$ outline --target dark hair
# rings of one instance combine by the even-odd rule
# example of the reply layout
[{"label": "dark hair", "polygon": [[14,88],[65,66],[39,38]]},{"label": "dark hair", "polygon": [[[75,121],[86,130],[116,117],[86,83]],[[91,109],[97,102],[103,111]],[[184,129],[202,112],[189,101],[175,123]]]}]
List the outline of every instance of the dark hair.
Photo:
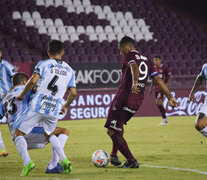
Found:
[{"label": "dark hair", "polygon": [[129,44],[134,45],[134,40],[131,38],[127,36],[124,36],[120,41],[119,45],[122,46],[126,44]]},{"label": "dark hair", "polygon": [[0,48],[0,52],[2,52],[2,48]]},{"label": "dark hair", "polygon": [[62,42],[57,40],[54,40],[50,41],[48,46],[48,50],[51,55],[56,55],[61,53],[61,52],[64,48],[64,46]]},{"label": "dark hair", "polygon": [[19,84],[24,80],[28,81],[26,80],[28,80],[28,76],[26,74],[22,73],[16,73],[12,78],[12,82],[13,86],[15,86]]},{"label": "dark hair", "polygon": [[162,58],[158,55],[157,55],[155,56],[153,57],[155,58],[159,58],[160,59]]}]

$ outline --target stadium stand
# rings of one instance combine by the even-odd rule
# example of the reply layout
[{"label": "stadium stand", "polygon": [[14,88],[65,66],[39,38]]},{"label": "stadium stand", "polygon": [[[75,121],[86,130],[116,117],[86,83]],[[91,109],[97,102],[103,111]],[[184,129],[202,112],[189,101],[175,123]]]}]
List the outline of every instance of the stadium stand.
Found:
[{"label": "stadium stand", "polygon": [[207,35],[205,31],[206,28],[181,13],[175,13],[175,11],[152,0],[145,1],[145,0],[83,0],[32,0],[28,1],[24,0],[1,0],[0,3],[0,46],[3,50],[5,58],[14,62],[36,62],[40,59],[46,57],[46,49],[49,39],[58,39],[64,42],[66,47],[66,51],[64,59],[69,62],[116,62],[121,61],[117,45],[119,40],[125,35],[130,36],[136,40],[136,46],[140,51],[151,59],[155,55],[161,55],[173,73],[178,78],[175,78],[176,84],[189,83],[193,83],[188,79],[199,73],[199,68],[205,61],[207,54]]}]

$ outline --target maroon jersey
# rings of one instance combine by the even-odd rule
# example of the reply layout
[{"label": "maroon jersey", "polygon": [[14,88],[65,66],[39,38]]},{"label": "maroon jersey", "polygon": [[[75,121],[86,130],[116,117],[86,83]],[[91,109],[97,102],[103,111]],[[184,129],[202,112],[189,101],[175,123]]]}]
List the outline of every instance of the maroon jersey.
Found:
[{"label": "maroon jersey", "polygon": [[[121,106],[128,107],[134,109],[138,106],[142,104],[141,103],[144,97],[144,92],[147,82],[149,76],[152,78],[158,75],[151,61],[149,61],[146,57],[142,55],[137,51],[134,50],[124,55],[122,61],[122,78],[121,83],[118,89],[116,94],[115,99],[117,102],[116,104]],[[131,73],[130,64],[134,64],[133,63],[137,64],[139,68],[139,81],[137,82],[140,92],[141,93],[137,94],[131,92],[132,82],[132,77]]]},{"label": "maroon jersey", "polygon": [[[167,81],[171,73],[169,71],[167,67],[162,64],[161,64],[159,68],[156,66],[154,66],[154,67],[158,73],[161,79],[166,83],[167,83]],[[160,85],[155,84],[154,86],[155,92],[160,92],[161,90],[159,86]]]}]

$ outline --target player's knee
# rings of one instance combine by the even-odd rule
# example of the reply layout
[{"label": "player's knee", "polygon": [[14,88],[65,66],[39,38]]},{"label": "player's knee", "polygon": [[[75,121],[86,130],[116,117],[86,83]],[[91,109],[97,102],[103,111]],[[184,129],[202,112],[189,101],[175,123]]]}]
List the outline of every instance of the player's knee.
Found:
[{"label": "player's knee", "polygon": [[16,128],[13,135],[14,137],[15,140],[18,136],[24,136],[24,133],[20,131],[20,130]]},{"label": "player's knee", "polygon": [[68,137],[69,135],[69,130],[65,128],[63,128],[62,133],[63,134],[67,135]]},{"label": "player's knee", "polygon": [[196,118],[195,124],[195,128],[199,131],[203,130],[206,126],[207,124],[207,119],[204,113],[199,113]]},{"label": "player's knee", "polygon": [[116,133],[112,130],[110,128],[109,130],[108,128],[107,133],[110,137],[114,134]]}]

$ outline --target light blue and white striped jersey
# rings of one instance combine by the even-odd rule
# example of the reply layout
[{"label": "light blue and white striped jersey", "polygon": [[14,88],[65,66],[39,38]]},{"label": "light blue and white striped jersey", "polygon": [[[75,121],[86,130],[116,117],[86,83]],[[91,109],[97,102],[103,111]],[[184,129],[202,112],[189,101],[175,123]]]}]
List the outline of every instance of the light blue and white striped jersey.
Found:
[{"label": "light blue and white striped jersey", "polygon": [[201,76],[207,80],[207,63],[205,63],[202,68],[200,75]]},{"label": "light blue and white striped jersey", "polygon": [[30,100],[32,99],[33,95],[32,91],[29,91],[26,96],[24,100],[20,101],[16,100],[16,96],[20,94],[23,90],[25,86],[23,85],[22,85],[15,87],[15,88],[7,93],[6,97],[2,100],[0,108],[0,114],[1,116],[5,116],[7,118],[7,122],[11,133],[12,135],[15,129],[15,123],[16,121],[22,114],[26,109],[28,106]]},{"label": "light blue and white striped jersey", "polygon": [[60,60],[52,59],[47,59],[49,60],[40,61],[36,66],[34,72],[35,73],[39,74],[40,78],[37,85],[38,85],[37,92],[36,90],[35,96],[31,102],[30,107],[31,110],[40,113],[56,117],[58,117],[62,107],[63,97],[68,88],[75,87],[76,87],[75,80],[75,75],[73,69],[65,62]]},{"label": "light blue and white striped jersey", "polygon": [[7,91],[9,91],[10,90],[12,86],[11,82],[11,78],[15,73],[16,75],[16,70],[14,66],[12,65],[7,61],[3,59],[2,60],[0,63],[0,100],[1,100],[3,95],[7,93]]}]

